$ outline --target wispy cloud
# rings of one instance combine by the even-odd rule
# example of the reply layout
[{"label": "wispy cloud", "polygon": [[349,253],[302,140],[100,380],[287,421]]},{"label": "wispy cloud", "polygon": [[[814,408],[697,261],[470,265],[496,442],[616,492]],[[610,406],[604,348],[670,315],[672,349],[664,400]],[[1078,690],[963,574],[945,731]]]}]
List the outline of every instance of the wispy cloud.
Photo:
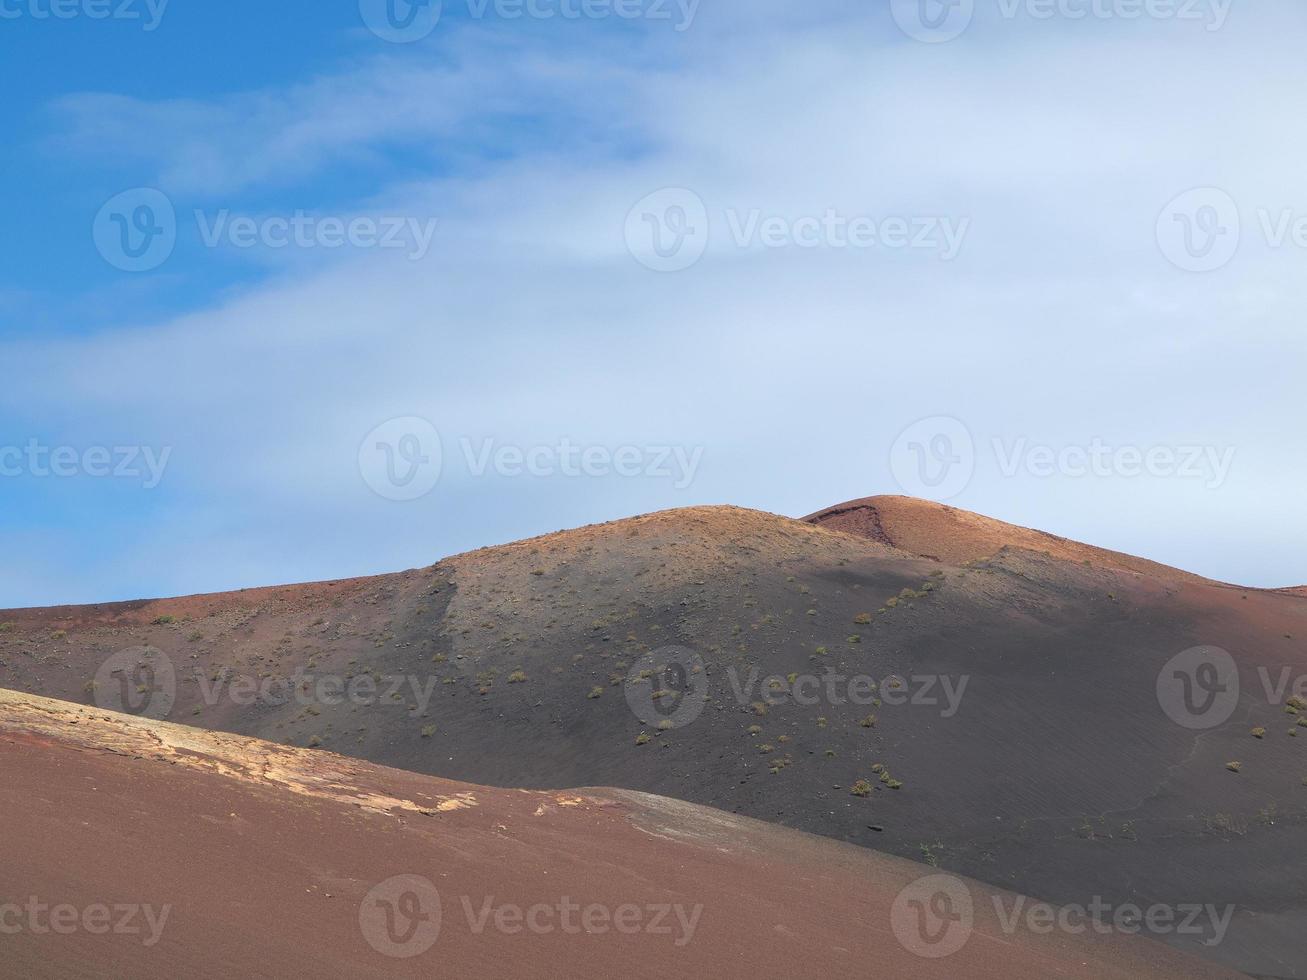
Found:
[{"label": "wispy cloud", "polygon": [[[69,148],[100,147],[156,166],[162,182],[200,197],[291,184],[340,160],[377,156],[378,181],[356,197],[441,221],[431,253],[419,262],[355,255],[329,269],[295,269],[166,322],[137,324],[94,337],[0,347],[0,359],[23,365],[0,395],[16,432],[57,426],[68,439],[128,430],[145,442],[176,445],[162,519],[189,543],[151,535],[153,591],[182,591],[419,564],[456,549],[660,506],[727,501],[798,514],[844,497],[894,490],[887,447],[918,417],[963,416],[979,438],[1240,442],[1237,464],[1220,492],[1147,480],[1023,482],[982,470],[958,504],[1194,567],[1220,577],[1277,583],[1304,578],[1299,557],[1279,547],[1274,513],[1246,526],[1248,561],[1186,544],[1201,528],[1307,478],[1296,446],[1293,366],[1306,353],[1295,254],[1249,238],[1231,266],[1205,278],[1177,271],[1157,247],[1155,220],[1172,194],[1216,182],[1248,206],[1296,206],[1302,135],[1286,129],[1276,98],[1305,71],[1291,45],[1248,22],[1194,48],[1174,43],[1173,29],[1088,37],[1021,24],[1026,46],[993,35],[945,50],[912,42],[859,13],[811,22],[753,20],[729,33],[705,9],[699,30],[656,42],[597,38],[584,52],[488,41],[474,33],[443,63],[383,58],[299,86],[205,103],[145,103],[102,94],[65,101]],[[404,414],[430,418],[453,449],[461,435],[529,445],[565,437],[596,444],[670,442],[707,447],[698,480],[685,492],[659,482],[473,478],[452,459],[436,493],[413,506],[378,499],[359,479],[358,444],[381,421]],[[909,249],[766,246],[732,240],[727,213],[793,221],[833,210],[844,216],[942,215],[970,219],[969,238],[953,262]],[[705,202],[713,227],[702,261],[678,273],[653,273],[630,256],[623,231],[634,203],[662,187],[689,188]],[[430,153],[429,165],[394,176],[385,164],[399,145]],[[123,594],[108,568],[69,599]],[[251,545],[239,558],[217,546],[235,521]],[[1231,355],[1230,336],[1258,336],[1263,346]],[[216,559],[196,565],[181,552],[212,545]],[[1231,379],[1258,379],[1255,405]],[[30,600],[58,598],[34,584]]]}]

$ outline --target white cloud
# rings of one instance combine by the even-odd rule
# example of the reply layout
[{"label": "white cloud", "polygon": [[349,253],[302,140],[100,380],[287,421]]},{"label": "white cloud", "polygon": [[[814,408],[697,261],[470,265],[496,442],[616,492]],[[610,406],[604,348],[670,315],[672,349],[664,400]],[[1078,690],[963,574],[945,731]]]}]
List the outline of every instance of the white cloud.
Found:
[{"label": "white cloud", "polygon": [[[21,365],[0,403],[30,427],[57,416],[69,432],[132,431],[144,442],[176,444],[166,519],[181,532],[196,512],[199,539],[159,533],[146,542],[160,591],[189,591],[420,564],[461,548],[662,506],[729,501],[798,515],[852,495],[894,491],[885,457],[898,431],[924,415],[959,415],[980,439],[1024,437],[1045,442],[1238,443],[1232,479],[1217,491],[1171,480],[1003,479],[984,466],[958,504],[1218,575],[1272,585],[1307,579],[1300,556],[1270,549],[1298,515],[1295,490],[1304,481],[1296,377],[1304,357],[1301,255],[1248,242],[1228,269],[1202,277],[1178,272],[1156,249],[1153,222],[1170,196],[1197,183],[1219,182],[1249,206],[1296,204],[1302,136],[1286,126],[1280,96],[1305,81],[1298,54],[1257,20],[1185,47],[1170,28],[1085,36],[1054,30],[928,47],[904,41],[865,15],[804,25],[755,19],[730,31],[705,8],[695,32],[549,58],[546,47],[511,65],[478,35],[451,69],[388,59],[291,89],[200,105],[84,100],[74,106],[74,144],[112,138],[119,150],[154,146],[166,181],[208,195],[294,180],[346,154],[383,153],[393,143],[463,139],[486,110],[584,120],[568,139],[512,137],[516,151],[495,162],[369,191],[359,205],[441,217],[435,250],[421,263],[363,255],[325,269],[290,269],[258,288],[169,322],[5,350],[0,357]],[[707,447],[700,479],[683,494],[659,481],[473,480],[455,464],[425,503],[399,506],[369,494],[354,465],[360,439],[381,421],[400,414],[430,417],[451,445],[462,435],[514,442],[680,443]],[[831,207],[852,214],[955,214],[972,219],[971,237],[956,262],[884,250],[735,249],[722,229],[722,207],[795,217]],[[702,263],[665,276],[643,269],[624,251],[623,221],[635,200],[670,184],[694,188],[715,218],[713,241]],[[198,565],[187,554],[233,534],[213,510],[237,512],[244,548]],[[1255,510],[1241,555],[1203,529]],[[109,567],[73,599],[119,594]],[[32,601],[60,598],[34,584]]]}]

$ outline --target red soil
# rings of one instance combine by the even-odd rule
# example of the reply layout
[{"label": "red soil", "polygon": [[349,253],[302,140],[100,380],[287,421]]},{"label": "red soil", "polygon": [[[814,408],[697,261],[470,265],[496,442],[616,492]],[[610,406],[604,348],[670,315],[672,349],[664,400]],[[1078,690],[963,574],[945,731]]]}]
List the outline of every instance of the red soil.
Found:
[{"label": "red soil", "polygon": [[[889,911],[900,890],[932,869],[865,850],[696,806],[620,791],[532,792],[488,789],[396,771],[330,755],[143,720],[0,691],[0,781],[3,959],[4,977],[347,977],[444,976],[533,977],[807,977],[1140,978],[1233,976],[1151,942],[1001,931],[987,887],[965,883],[975,901],[976,926],[962,950],[943,960],[918,957],[897,942]],[[421,876],[438,889],[443,915],[435,942],[389,948],[419,954],[398,959],[377,950],[386,945],[383,902],[426,913],[434,903],[375,888],[400,874]],[[465,898],[476,916],[485,905],[558,908],[563,901],[624,912],[639,928],[620,934],[592,917],[592,932],[563,931],[561,913],[536,918],[553,929],[497,929],[493,919],[478,933],[464,909]],[[75,908],[78,921],[64,934],[36,929],[51,920],[17,910],[33,900]],[[105,905],[118,926],[130,905],[149,905],[157,931],[141,913],[105,936],[91,931],[85,910]],[[656,926],[653,906],[699,915],[691,933],[674,914]]]}]

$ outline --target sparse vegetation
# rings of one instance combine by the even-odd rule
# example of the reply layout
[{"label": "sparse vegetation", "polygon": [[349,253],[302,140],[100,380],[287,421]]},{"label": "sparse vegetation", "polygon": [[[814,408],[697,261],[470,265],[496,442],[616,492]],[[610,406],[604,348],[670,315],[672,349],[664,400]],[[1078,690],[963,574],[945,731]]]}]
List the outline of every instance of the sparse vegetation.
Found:
[{"label": "sparse vegetation", "polygon": [[15,624],[12,622],[0,623],[0,634],[12,633],[15,628]]},{"label": "sparse vegetation", "polygon": [[175,617],[171,615],[162,615],[152,620],[152,625],[158,626],[169,625],[173,624],[175,621]]}]

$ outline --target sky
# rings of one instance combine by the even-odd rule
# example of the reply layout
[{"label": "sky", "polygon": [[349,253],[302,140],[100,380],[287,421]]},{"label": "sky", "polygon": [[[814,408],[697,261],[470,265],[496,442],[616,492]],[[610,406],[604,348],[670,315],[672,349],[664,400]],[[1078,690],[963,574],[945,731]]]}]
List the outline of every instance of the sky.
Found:
[{"label": "sky", "polygon": [[1301,45],[1307,8],[1293,0],[815,0],[499,0],[171,3],[160,0],[0,0],[0,196],[9,224],[0,248],[0,608],[166,596],[402,570],[480,546],[665,508],[729,503],[797,517],[852,497],[906,492],[1255,587],[1307,584],[1303,402],[1307,194]]}]

